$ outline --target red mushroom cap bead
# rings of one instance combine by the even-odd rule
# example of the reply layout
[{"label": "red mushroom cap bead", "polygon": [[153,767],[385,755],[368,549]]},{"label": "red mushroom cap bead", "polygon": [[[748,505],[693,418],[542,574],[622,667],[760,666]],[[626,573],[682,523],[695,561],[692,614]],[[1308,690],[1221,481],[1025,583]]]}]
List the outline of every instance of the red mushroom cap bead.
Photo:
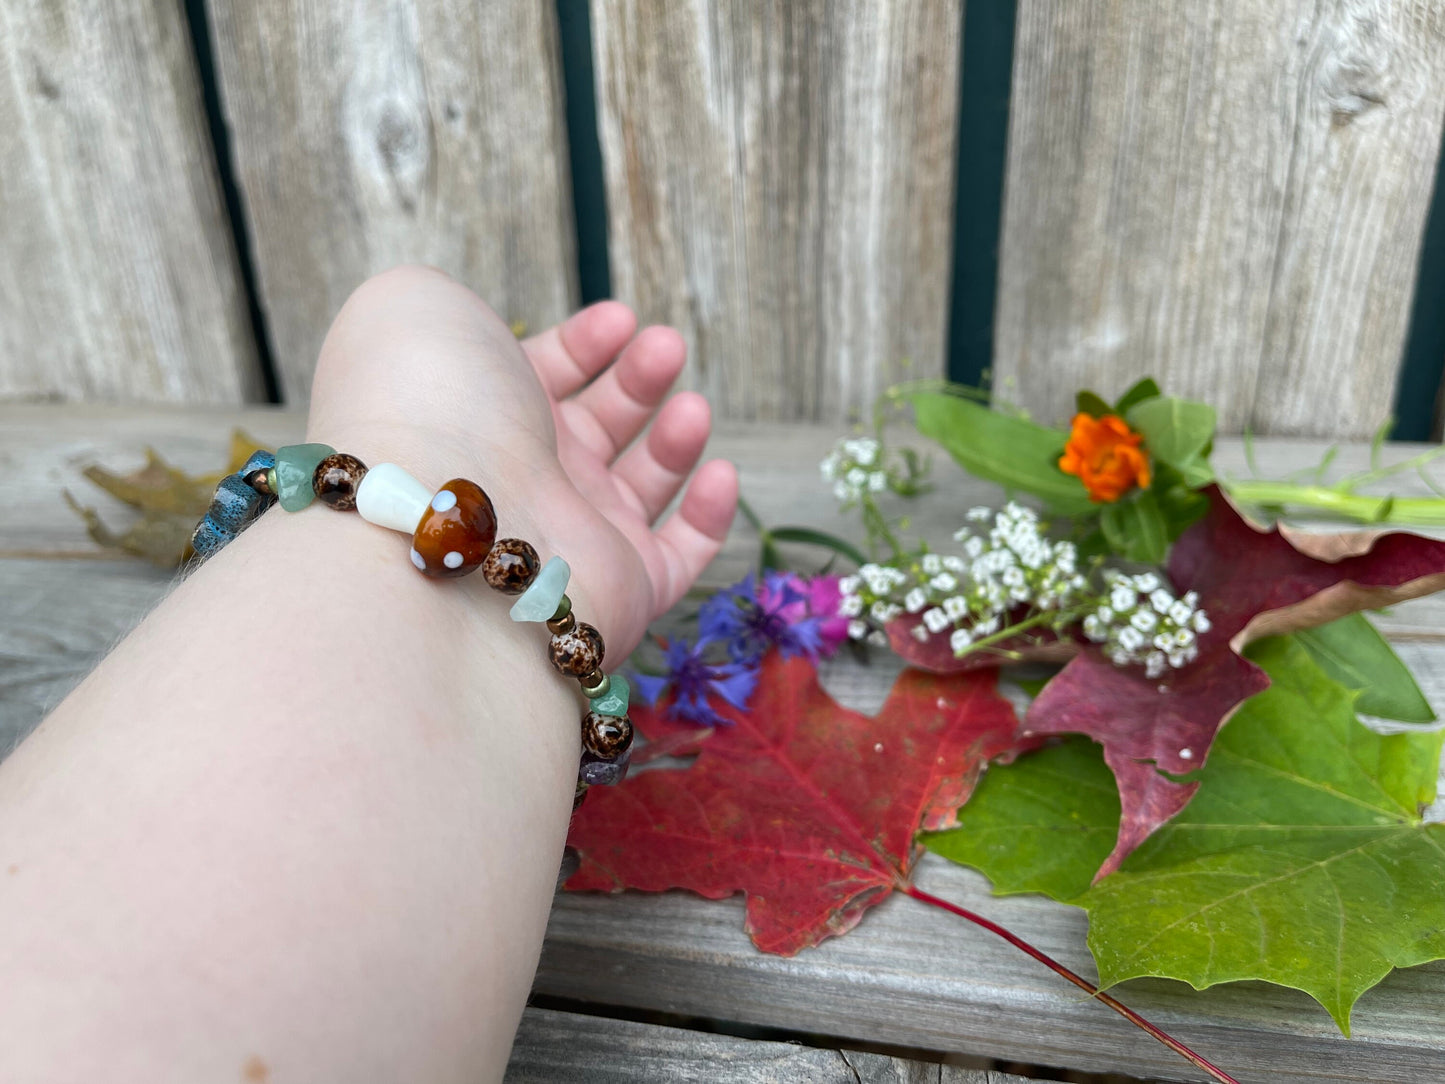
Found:
[{"label": "red mushroom cap bead", "polygon": [[450,578],[466,575],[482,565],[496,538],[497,522],[492,502],[479,485],[466,479],[453,479],[442,486],[434,496],[414,534],[411,560],[420,571],[431,577]]}]

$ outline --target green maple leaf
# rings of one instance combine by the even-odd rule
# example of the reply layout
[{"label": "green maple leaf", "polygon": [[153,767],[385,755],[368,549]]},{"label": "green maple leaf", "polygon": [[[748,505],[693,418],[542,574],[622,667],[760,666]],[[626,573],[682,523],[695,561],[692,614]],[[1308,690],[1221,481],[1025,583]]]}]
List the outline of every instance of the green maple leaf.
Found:
[{"label": "green maple leaf", "polygon": [[1258,643],[1250,655],[1271,675],[1272,688],[1246,702],[1216,740],[1192,804],[1130,857],[1120,871],[1089,888],[1088,879],[1110,847],[1118,815],[1117,796],[1096,745],[1080,738],[1026,757],[1010,768],[994,769],[959,816],[960,828],[924,837],[931,850],[984,871],[1000,892],[1040,891],[1089,911],[1089,943],[1105,986],[1142,975],[1181,979],[1200,989],[1222,982],[1257,979],[1303,990],[1322,1004],[1347,1035],[1353,1002],[1394,968],[1445,958],[1445,825],[1421,823],[1420,810],[1434,798],[1442,734],[1376,735],[1355,719],[1354,694],[1329,678],[1300,645],[1286,638]]},{"label": "green maple leaf", "polygon": [[1088,890],[1093,876],[1114,847],[1119,827],[1120,805],[1114,777],[1103,761],[1100,747],[1085,737],[1075,737],[1030,754],[1010,765],[990,767],[967,805],[958,813],[958,828],[923,834],[922,841],[930,849],[958,863],[981,870],[991,879],[995,895],[1036,892],[1069,903]]}]

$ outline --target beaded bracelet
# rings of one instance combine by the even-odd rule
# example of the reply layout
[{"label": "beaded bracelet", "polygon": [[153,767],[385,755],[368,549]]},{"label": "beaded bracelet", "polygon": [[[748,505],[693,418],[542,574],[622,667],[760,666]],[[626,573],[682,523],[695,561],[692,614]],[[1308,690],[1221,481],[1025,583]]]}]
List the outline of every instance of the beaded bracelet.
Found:
[{"label": "beaded bracelet", "polygon": [[563,558],[554,555],[542,566],[535,548],[523,539],[497,539],[497,521],[492,502],[479,485],[466,479],[452,479],[434,493],[400,467],[386,462],[369,470],[358,458],[315,443],[282,447],[274,454],[258,450],[239,471],[221,480],[208,511],[195,530],[190,546],[202,561],[220,549],[276,502],[287,512],[300,511],[316,499],[338,511],[355,511],[366,521],[411,535],[410,561],[424,576],[453,579],[480,569],[489,587],[508,595],[520,595],[509,612],[515,622],[545,622],[550,635],[549,658],[561,673],[576,678],[590,705],[582,720],[582,752],[573,810],[580,806],[590,784],[614,784],[626,775],[634,729],[627,714],[630,690],[624,677],[603,674],[604,642],[596,628],[576,620],[566,592],[571,570]]}]

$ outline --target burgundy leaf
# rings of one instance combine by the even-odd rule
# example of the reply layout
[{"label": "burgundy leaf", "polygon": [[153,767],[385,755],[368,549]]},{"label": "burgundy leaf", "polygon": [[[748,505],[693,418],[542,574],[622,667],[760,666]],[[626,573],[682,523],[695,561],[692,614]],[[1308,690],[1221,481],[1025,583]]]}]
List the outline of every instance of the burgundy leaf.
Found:
[{"label": "burgundy leaf", "polygon": [[[1118,841],[1098,876],[1112,872],[1145,838],[1188,803],[1194,786],[1172,781],[1158,772],[1187,773],[1202,766],[1220,728],[1243,701],[1269,685],[1264,672],[1236,653],[1254,639],[1318,625],[1361,609],[1384,606],[1445,588],[1445,543],[1404,532],[1334,536],[1333,550],[1349,555],[1329,561],[1304,553],[1278,531],[1257,529],[1241,518],[1216,487],[1210,487],[1211,512],[1177,540],[1167,569],[1178,591],[1194,590],[1213,627],[1199,639],[1200,657],[1190,665],[1151,682],[1140,667],[1117,668],[1092,647],[1076,657],[1047,685],[1026,713],[1026,732],[1034,734],[1083,733],[1102,743],[1119,787],[1122,810]],[[1329,538],[1311,535],[1311,552],[1329,552]]]}]

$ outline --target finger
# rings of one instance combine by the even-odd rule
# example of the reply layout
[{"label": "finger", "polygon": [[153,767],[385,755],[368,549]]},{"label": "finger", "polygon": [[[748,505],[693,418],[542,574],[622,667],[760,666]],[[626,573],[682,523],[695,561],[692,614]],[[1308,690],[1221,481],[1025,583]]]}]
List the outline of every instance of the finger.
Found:
[{"label": "finger", "polygon": [[595,419],[598,429],[607,436],[612,449],[606,458],[611,459],[631,442],[645,426],[683,368],[686,358],[686,346],[680,334],[669,327],[650,327],[642,331],[624,350],[616,362],[576,396],[574,404]]},{"label": "finger", "polygon": [[700,457],[710,432],[710,407],[702,396],[693,392],[683,392],[669,399],[658,413],[645,439],[628,450],[614,465],[614,473],[638,498],[646,521],[653,522],[675,497]]},{"label": "finger", "polygon": [[658,613],[670,609],[696,580],[706,566],[719,552],[731,526],[738,502],[738,476],[733,464],[724,460],[712,460],[700,467],[689,484],[678,509],[655,534],[667,563],[667,581],[658,591]]},{"label": "finger", "polygon": [[574,393],[614,359],[627,343],[636,328],[636,318],[627,306],[615,301],[603,301],[583,309],[556,326],[523,341],[522,346],[544,386],[556,400]]}]

